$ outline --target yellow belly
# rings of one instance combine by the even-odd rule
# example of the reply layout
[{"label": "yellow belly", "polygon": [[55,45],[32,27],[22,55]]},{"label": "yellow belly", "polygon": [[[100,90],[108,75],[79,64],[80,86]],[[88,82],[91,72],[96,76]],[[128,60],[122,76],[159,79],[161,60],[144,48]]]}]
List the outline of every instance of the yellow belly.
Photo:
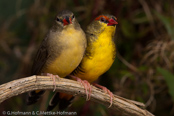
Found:
[{"label": "yellow belly", "polygon": [[[92,43],[91,47],[87,46],[87,51],[89,51],[91,52],[91,56],[84,56],[84,57],[81,63],[81,69],[85,72],[83,73],[78,73],[74,75],[84,80],[88,80],[88,82],[92,82],[98,79],[98,77],[104,73],[110,68],[114,61],[115,53],[115,45],[112,39],[111,33],[111,29],[108,29],[108,33],[106,30],[105,33],[100,34],[97,40],[96,40]],[[114,30],[115,32],[115,29]]]},{"label": "yellow belly", "polygon": [[[105,53],[99,53],[94,56],[93,57],[92,59],[88,59],[87,57],[84,59],[83,68],[85,70],[85,74],[81,75],[76,75],[79,77],[84,80],[89,80],[87,81],[92,82],[98,79],[98,77],[104,73],[110,68],[113,63],[114,59],[113,61],[113,51],[107,51],[110,49],[106,50],[106,49],[102,51]],[[107,50],[106,51],[106,52],[103,51]]]}]

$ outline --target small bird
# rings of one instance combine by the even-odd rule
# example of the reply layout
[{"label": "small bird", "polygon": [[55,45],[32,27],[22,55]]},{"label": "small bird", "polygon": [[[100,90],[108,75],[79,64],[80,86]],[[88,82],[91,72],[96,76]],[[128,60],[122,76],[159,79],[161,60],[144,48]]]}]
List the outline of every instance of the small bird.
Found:
[{"label": "small bird", "polygon": [[[81,62],[78,67],[74,70],[72,74],[77,78],[77,77],[81,79],[80,81],[84,86],[86,90],[86,94],[87,93],[87,89],[89,89],[89,95],[87,95],[87,100],[90,100],[91,88],[89,83],[93,83],[95,81],[104,73],[110,68],[114,61],[116,56],[116,46],[114,42],[114,37],[116,29],[117,19],[115,16],[111,15],[100,15],[88,26],[86,32],[87,42],[87,46],[85,54]],[[110,95],[110,108],[112,105],[112,99],[113,95],[112,92],[105,87],[94,83],[93,85],[102,89]],[[86,81],[81,81],[84,80]]]},{"label": "small bird", "polygon": [[77,77],[78,77],[83,80],[87,80],[90,84],[91,83],[98,79],[98,77],[102,75],[104,73],[110,68],[114,61],[116,54],[116,47],[114,41],[114,37],[116,29],[116,24],[119,24],[115,21],[117,20],[114,16],[110,15],[100,15],[88,26],[86,32],[87,42],[87,46],[85,54],[79,66],[74,70],[72,74]]},{"label": "small bird", "polygon": [[[86,33],[87,42],[87,46],[84,57],[78,67],[71,73],[70,77],[80,82],[84,85],[86,92],[88,101],[90,99],[90,95],[91,89],[90,83],[92,83],[96,80],[104,73],[110,68],[113,63],[116,56],[116,47],[114,41],[114,37],[116,29],[116,24],[118,24],[116,20],[117,20],[117,18],[111,15],[100,15],[93,21],[91,23],[87,28]],[[70,103],[72,102],[70,102],[73,98],[72,96],[64,95],[64,104],[65,102],[63,109],[67,108]],[[93,84],[96,86],[103,89],[105,92],[109,93],[109,94],[111,98],[110,103],[110,107],[112,104],[112,98],[113,94],[107,88],[97,84]],[[51,100],[56,101],[58,95]],[[89,94],[88,92],[89,89]]]},{"label": "small bird", "polygon": [[[37,75],[46,74],[52,76],[54,80],[54,85],[55,83],[55,77],[62,77],[62,78],[68,75],[78,66],[82,59],[86,48],[86,36],[82,29],[81,28],[74,15],[71,11],[65,10],[63,10],[57,15],[53,24],[46,37],[44,38],[36,55],[34,61],[32,68],[32,75]],[[35,91],[31,91],[29,94],[27,102],[28,105],[32,104],[36,102],[37,102],[40,97],[45,91],[43,90],[37,90]]]}]

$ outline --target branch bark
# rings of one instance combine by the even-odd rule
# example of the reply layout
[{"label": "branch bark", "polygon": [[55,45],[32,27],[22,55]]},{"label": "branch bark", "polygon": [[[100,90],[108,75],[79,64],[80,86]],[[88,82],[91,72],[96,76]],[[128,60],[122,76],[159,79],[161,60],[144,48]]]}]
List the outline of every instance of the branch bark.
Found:
[{"label": "branch bark", "polygon": [[[43,89],[44,90],[54,90],[53,81],[50,77],[46,76],[34,76],[36,75],[33,76],[24,78],[16,80],[0,85],[0,103],[9,98],[33,90]],[[122,114],[130,116],[130,115],[137,116],[155,116],[149,112],[144,108],[144,104],[131,100],[130,100],[114,95],[112,107],[109,107],[115,111],[115,112],[118,111],[122,113]],[[56,89],[57,91],[66,93],[78,96],[86,97],[85,91],[84,88],[79,82],[67,79],[61,78],[60,79],[56,79]],[[109,95],[105,93],[101,90],[93,86],[92,87],[91,100],[102,104],[106,106],[107,108],[110,104],[110,99]]]}]

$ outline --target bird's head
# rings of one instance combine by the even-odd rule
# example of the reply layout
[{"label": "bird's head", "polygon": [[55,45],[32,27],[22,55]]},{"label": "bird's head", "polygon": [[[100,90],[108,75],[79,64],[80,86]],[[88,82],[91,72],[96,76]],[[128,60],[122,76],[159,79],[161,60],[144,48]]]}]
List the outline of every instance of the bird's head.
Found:
[{"label": "bird's head", "polygon": [[57,16],[56,15],[55,22],[62,27],[65,27],[74,23],[75,21],[75,17],[73,13],[72,12],[67,10],[65,10],[61,11]]},{"label": "bird's head", "polygon": [[92,21],[92,23],[87,27],[87,31],[85,32],[90,33],[91,33],[95,34],[103,32],[103,31],[109,34],[112,34],[112,36],[115,32],[116,28],[116,24],[118,24],[117,22],[117,18],[115,16],[111,15],[98,15],[100,16],[96,17],[94,21]]},{"label": "bird's head", "polygon": [[117,18],[111,15],[101,15],[99,16],[94,20],[97,21],[100,23],[104,24],[108,26],[116,26],[114,25],[118,24],[116,20],[117,20]]}]

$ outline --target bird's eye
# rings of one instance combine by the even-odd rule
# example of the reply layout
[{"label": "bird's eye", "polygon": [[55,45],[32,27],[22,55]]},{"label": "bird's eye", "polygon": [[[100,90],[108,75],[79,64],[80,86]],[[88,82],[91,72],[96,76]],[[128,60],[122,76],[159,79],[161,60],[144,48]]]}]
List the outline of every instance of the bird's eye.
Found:
[{"label": "bird's eye", "polygon": [[72,19],[76,17],[74,16],[73,14]]},{"label": "bird's eye", "polygon": [[101,17],[100,19],[102,22],[106,22],[105,18]]},{"label": "bird's eye", "polygon": [[60,19],[58,18],[55,20],[60,21]]}]

